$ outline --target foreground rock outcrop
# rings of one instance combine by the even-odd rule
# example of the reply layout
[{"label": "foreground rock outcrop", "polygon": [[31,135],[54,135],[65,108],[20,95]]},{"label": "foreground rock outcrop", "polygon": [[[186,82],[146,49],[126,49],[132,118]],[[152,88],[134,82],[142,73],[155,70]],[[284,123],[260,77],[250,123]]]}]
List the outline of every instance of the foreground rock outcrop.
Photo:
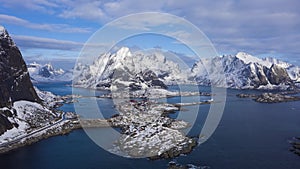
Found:
[{"label": "foreground rock outcrop", "polygon": [[[41,99],[37,95],[30,80],[29,74],[26,65],[18,48],[13,41],[4,27],[0,26],[0,108],[7,107],[11,107],[15,101],[26,100],[28,101],[41,103]],[[2,109],[0,112],[0,135],[6,131],[14,126],[7,118],[12,116],[12,114],[9,110]]]},{"label": "foreground rock outcrop", "polygon": [[67,129],[72,128],[71,123],[64,117],[64,113],[55,109],[64,99],[49,92],[43,92],[33,87],[27,67],[23,59],[20,51],[13,41],[6,30],[0,25],[0,153],[8,151],[24,145],[30,144],[44,138],[54,135],[64,133]]}]

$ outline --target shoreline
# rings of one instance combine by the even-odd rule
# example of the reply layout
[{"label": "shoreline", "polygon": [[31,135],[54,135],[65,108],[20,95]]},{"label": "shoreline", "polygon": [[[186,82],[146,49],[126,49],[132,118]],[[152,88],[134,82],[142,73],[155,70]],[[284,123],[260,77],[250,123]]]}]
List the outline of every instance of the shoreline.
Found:
[{"label": "shoreline", "polygon": [[[87,128],[102,128],[109,127],[120,128],[125,127],[119,124],[122,121],[117,120],[115,116],[107,119],[81,119],[77,117],[72,119],[67,119],[62,125],[47,129],[40,134],[37,133],[27,138],[24,138],[19,141],[13,140],[6,145],[0,147],[0,154],[4,154],[23,147],[28,146],[43,140],[51,137],[67,135],[68,134],[75,130]],[[149,157],[149,159],[154,160],[165,158],[173,158],[182,154],[187,154],[191,152],[197,145],[197,140],[194,138],[190,138],[185,141],[187,146],[183,149],[179,150],[178,147],[173,147],[172,149],[168,150],[160,155],[154,156]],[[171,104],[179,110],[182,107],[189,106],[197,104],[201,105],[202,104],[209,104],[213,101],[206,101],[204,102],[195,102],[187,104]],[[173,109],[171,110],[164,110],[163,114],[167,113],[168,114],[174,111]]]},{"label": "shoreline", "polygon": [[[73,124],[69,126],[67,127],[69,128],[65,128],[62,130],[58,130],[60,131],[55,130],[56,128],[52,132],[47,130],[47,132],[42,134],[38,136],[32,136],[24,140],[22,139],[21,141],[17,142],[1,147],[0,148],[0,154],[5,154],[23,147],[32,145],[33,144],[43,140],[47,139],[51,137],[67,135],[68,134],[75,130],[81,129],[83,128],[79,125],[75,125]],[[66,124],[64,124],[61,128],[66,127]]]}]

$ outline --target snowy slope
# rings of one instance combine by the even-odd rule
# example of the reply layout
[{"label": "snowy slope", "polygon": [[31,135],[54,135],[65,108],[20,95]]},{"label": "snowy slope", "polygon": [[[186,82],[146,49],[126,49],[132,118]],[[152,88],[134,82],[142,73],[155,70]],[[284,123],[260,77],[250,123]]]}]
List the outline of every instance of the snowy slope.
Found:
[{"label": "snowy slope", "polygon": [[27,67],[23,58],[20,51],[13,41],[6,30],[0,25],[0,94],[0,144],[6,142],[19,136],[40,128],[52,122],[57,118],[55,113],[51,110],[49,105],[45,101],[43,104],[43,98],[50,95],[48,93],[44,93],[44,95],[38,95],[35,90],[30,79]]},{"label": "snowy slope", "polygon": [[170,84],[174,83],[187,81],[187,77],[185,73],[181,70],[178,64],[172,61],[166,59],[166,57],[160,52],[148,53],[136,52],[132,53],[127,47],[122,47],[115,53],[109,53],[103,54],[90,65],[85,65],[78,63],[74,70],[74,79],[73,84],[76,86],[90,88],[105,88],[109,89],[112,87],[111,84],[121,84],[125,86],[135,86],[136,89],[142,88],[142,89],[153,86],[159,86],[161,87],[166,84]]},{"label": "snowy slope", "polygon": [[295,81],[299,81],[300,83],[300,71],[299,67],[286,62],[280,60],[275,58],[269,57],[261,59],[245,53],[244,52],[240,52],[235,56],[238,58],[244,62],[244,63],[248,64],[252,62],[252,63],[256,63],[266,67],[269,68],[274,64],[275,64],[285,69],[288,73],[291,79]]},{"label": "snowy slope", "polygon": [[56,116],[52,111],[38,103],[23,100],[14,102],[12,107],[11,108],[3,107],[5,108],[0,108],[0,112],[5,110],[9,115],[7,119],[8,119],[11,124],[13,124],[13,127],[9,130],[8,130],[1,135],[0,136],[0,144],[16,138],[20,136],[25,135],[37,129],[45,126],[50,124],[51,122],[55,120]]},{"label": "snowy slope", "polygon": [[23,136],[38,129],[46,126],[52,124],[55,119],[57,118],[58,114],[51,110],[57,102],[62,102],[61,97],[53,94],[53,93],[45,91],[41,91],[35,87],[36,92],[43,102],[43,104],[22,100],[14,102],[11,107],[6,107],[0,108],[0,112],[6,112],[8,121],[12,124],[12,128],[3,133],[0,137],[0,144]]},{"label": "snowy slope", "polygon": [[42,65],[35,62],[27,65],[29,74],[30,74],[31,78],[32,81],[36,83],[41,82],[54,82],[67,81],[71,81],[73,75],[71,71],[66,71],[60,68],[61,69],[54,69],[52,65],[50,63],[43,65]]},{"label": "snowy slope", "polygon": [[[200,84],[209,85],[213,82],[217,86],[241,89],[283,89],[294,88],[294,82],[300,82],[300,71],[299,67],[290,64],[273,58],[269,58],[261,59],[245,53],[241,52],[236,55],[228,55],[220,57],[216,57],[209,59],[203,59],[194,64],[192,69],[191,78],[194,78]],[[222,81],[218,81],[218,78],[214,78],[219,75],[223,71],[226,78],[226,82]],[[217,62],[222,64],[222,67],[217,67],[223,69],[222,71],[217,69],[214,63],[218,63]]]}]

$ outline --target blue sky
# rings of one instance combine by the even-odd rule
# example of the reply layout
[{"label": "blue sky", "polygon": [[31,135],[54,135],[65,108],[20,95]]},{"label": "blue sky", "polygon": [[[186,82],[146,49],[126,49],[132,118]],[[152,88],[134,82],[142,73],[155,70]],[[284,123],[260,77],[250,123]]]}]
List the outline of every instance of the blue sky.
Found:
[{"label": "blue sky", "polygon": [[[60,61],[62,63],[68,63],[76,58],[82,46],[93,34],[97,30],[107,23],[125,15],[141,12],[147,12],[152,11],[169,13],[183,18],[191,22],[203,31],[212,42],[219,54],[234,54],[239,51],[243,51],[258,56],[273,56],[299,65],[300,43],[300,2],[296,0],[254,0],[250,1],[232,0],[227,0],[207,1],[203,0],[177,1],[173,0],[159,1],[146,1],[134,0],[112,1],[82,0],[0,0],[0,24],[6,27],[21,50],[24,56],[27,61],[40,60],[52,62]],[[181,53],[186,53],[181,48],[161,44],[156,45]],[[150,46],[145,43],[141,42],[141,46]],[[162,40],[161,42],[168,43]]]}]

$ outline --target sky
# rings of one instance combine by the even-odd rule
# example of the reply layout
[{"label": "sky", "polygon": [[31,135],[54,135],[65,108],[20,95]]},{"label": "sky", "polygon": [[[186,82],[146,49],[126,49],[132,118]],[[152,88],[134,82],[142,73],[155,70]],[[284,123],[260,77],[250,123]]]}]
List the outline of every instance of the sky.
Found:
[{"label": "sky", "polygon": [[[190,0],[186,1],[176,0],[155,1],[127,0],[116,1],[80,0],[0,0],[0,24],[5,27],[21,50],[26,61],[40,61],[60,63],[66,64],[75,60],[79,54],[83,46],[95,32],[114,20],[127,15],[143,12],[159,12],[168,13],[185,19],[193,24],[201,30],[212,43],[220,55],[227,54],[235,54],[241,51],[257,56],[262,57],[272,56],[294,64],[300,65],[300,9],[300,1],[294,0],[250,0],[218,0],[214,1],[204,0]],[[162,47],[177,53],[186,53],[188,56],[192,54],[175,45],[163,45],[171,42],[166,41],[155,36],[155,40],[151,39],[146,41],[138,40],[134,40],[132,46],[139,45],[143,47],[152,45],[151,41],[160,42],[154,47]],[[172,35],[179,36],[187,39],[191,36],[186,32],[174,31]],[[143,29],[143,26],[133,23],[131,27],[122,27],[122,29]],[[163,24],[162,18],[149,18],[152,23],[159,24]]]}]

